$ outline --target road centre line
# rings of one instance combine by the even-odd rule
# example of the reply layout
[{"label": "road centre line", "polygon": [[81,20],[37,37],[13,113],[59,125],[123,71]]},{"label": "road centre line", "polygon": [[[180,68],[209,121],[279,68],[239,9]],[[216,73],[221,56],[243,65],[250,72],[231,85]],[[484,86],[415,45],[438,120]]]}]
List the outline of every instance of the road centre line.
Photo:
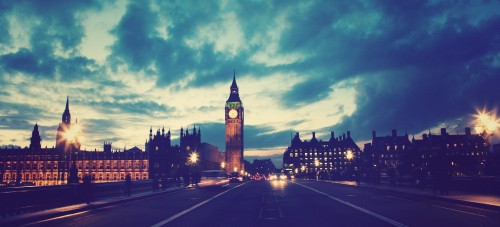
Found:
[{"label": "road centre line", "polygon": [[323,195],[328,197],[338,202],[363,212],[379,219],[395,226],[402,227],[407,227],[407,226],[403,224],[383,216],[363,208],[355,205],[343,200],[320,191],[305,185],[295,182],[293,182],[293,183],[301,186],[306,188]]},{"label": "road centre line", "polygon": [[176,219],[193,210],[207,203],[224,194],[232,190],[242,186],[248,183],[247,181],[246,183],[244,183],[229,189],[218,194],[195,205],[176,214],[156,224],[151,226],[152,227],[159,227],[164,225]]},{"label": "road centre line", "polygon": [[488,217],[484,215],[483,215],[470,212],[454,209],[440,206],[436,205],[432,205],[432,206],[448,210],[455,211],[455,212],[459,212],[472,215],[483,217]]}]

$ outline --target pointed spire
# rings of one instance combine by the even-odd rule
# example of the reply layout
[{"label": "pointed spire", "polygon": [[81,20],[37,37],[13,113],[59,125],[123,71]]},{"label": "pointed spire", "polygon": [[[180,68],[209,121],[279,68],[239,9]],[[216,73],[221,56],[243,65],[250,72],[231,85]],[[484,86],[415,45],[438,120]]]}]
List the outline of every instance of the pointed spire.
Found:
[{"label": "pointed spire", "polygon": [[62,116],[62,122],[66,124],[70,124],[71,122],[71,115],[69,109],[69,96],[67,96],[67,100],[66,105],[64,112]]},{"label": "pointed spire", "polygon": [[231,90],[234,89],[238,89],[238,88],[235,77],[235,71],[234,69],[233,78],[232,85],[231,86]]}]

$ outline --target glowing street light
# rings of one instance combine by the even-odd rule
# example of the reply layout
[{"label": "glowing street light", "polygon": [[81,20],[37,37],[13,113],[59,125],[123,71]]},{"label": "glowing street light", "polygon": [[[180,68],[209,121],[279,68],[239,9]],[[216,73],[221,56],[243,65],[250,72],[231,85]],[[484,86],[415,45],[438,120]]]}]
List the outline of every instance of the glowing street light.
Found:
[{"label": "glowing street light", "polygon": [[193,165],[195,165],[197,162],[199,158],[198,153],[196,152],[192,152],[189,157],[189,163]]},{"label": "glowing street light", "polygon": [[475,129],[477,133],[482,133],[487,132],[485,133],[491,134],[497,130],[500,126],[500,120],[496,118],[496,113],[493,111],[488,112],[485,109],[481,110],[477,110],[477,114],[473,116],[475,116],[476,120],[472,123],[475,125]]},{"label": "glowing street light", "polygon": [[227,164],[223,161],[223,163],[222,161],[220,165],[222,169],[224,169],[226,165]]},{"label": "glowing street light", "polygon": [[233,170],[233,172],[238,172],[238,168],[236,167],[234,167]]}]

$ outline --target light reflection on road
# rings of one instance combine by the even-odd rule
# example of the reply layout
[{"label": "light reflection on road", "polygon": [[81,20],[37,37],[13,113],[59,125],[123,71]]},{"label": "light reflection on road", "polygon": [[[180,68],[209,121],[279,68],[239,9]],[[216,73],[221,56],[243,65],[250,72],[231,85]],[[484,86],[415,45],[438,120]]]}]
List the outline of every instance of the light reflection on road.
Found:
[{"label": "light reflection on road", "polygon": [[272,180],[271,183],[272,188],[275,189],[284,189],[287,183],[287,181],[281,180]]}]

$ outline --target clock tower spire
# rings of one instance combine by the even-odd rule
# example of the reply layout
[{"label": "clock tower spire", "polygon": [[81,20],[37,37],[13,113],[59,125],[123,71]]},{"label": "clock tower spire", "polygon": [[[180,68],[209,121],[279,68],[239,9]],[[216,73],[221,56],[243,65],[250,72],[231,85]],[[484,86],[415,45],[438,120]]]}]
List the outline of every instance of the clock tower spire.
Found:
[{"label": "clock tower spire", "polygon": [[239,96],[239,90],[236,82],[235,71],[233,74],[233,80],[230,88],[230,92],[228,100],[226,101],[225,110],[226,139],[226,147],[225,156],[226,170],[228,173],[235,172],[239,172],[244,170],[243,158],[244,158],[243,134],[244,122],[244,109],[241,100]]}]

